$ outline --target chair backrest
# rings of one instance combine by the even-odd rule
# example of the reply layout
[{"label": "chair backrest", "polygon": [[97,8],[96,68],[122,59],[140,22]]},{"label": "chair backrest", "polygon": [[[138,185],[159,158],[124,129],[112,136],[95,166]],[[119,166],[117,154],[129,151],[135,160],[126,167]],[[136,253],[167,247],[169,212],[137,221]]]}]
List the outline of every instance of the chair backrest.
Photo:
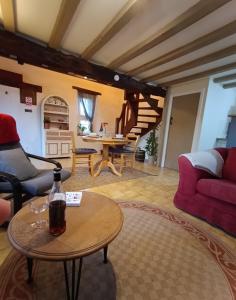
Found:
[{"label": "chair backrest", "polygon": [[136,152],[138,143],[139,141],[139,136],[131,133],[129,134],[127,134],[126,137],[129,141],[130,142],[126,145],[125,146],[126,149],[132,151],[132,152]]},{"label": "chair backrest", "polygon": [[14,143],[17,143],[21,140],[20,139],[18,135],[16,127],[16,123],[15,119],[11,116],[6,114],[0,114],[0,145],[2,145]]}]

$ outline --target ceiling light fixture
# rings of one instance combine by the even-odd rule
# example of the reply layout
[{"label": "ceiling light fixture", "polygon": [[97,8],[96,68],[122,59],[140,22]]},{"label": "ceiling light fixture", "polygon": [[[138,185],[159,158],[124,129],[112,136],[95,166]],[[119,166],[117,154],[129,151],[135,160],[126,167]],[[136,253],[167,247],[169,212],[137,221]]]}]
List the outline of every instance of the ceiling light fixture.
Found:
[{"label": "ceiling light fixture", "polygon": [[119,81],[120,78],[118,74],[116,74],[115,76],[114,74],[114,79],[115,81]]}]

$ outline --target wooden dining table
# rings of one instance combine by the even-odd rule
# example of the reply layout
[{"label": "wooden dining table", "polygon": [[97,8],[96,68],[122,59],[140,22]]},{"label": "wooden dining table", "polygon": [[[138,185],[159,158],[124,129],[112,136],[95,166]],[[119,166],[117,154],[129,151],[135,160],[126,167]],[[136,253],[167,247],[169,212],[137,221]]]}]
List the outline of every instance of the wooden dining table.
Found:
[{"label": "wooden dining table", "polygon": [[94,142],[103,144],[102,160],[97,163],[98,164],[98,168],[94,175],[95,177],[99,175],[103,169],[107,167],[110,168],[113,173],[118,176],[122,176],[122,174],[116,170],[115,166],[111,161],[109,157],[109,147],[111,146],[124,145],[128,143],[129,141],[128,139],[124,138],[117,138],[105,137],[101,137],[85,136],[84,138],[83,136],[83,141],[88,142]]}]

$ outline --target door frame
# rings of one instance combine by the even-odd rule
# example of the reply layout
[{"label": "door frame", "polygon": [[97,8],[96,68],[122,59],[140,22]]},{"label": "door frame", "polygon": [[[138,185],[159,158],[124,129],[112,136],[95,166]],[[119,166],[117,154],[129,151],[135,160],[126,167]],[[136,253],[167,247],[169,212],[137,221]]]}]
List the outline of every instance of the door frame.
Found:
[{"label": "door frame", "polygon": [[167,151],[167,147],[169,135],[170,126],[170,122],[172,111],[173,100],[174,98],[180,96],[184,96],[199,93],[200,95],[197,113],[195,125],[194,129],[193,140],[191,148],[191,152],[195,151],[198,149],[198,145],[200,136],[201,129],[204,110],[206,96],[207,92],[207,88],[202,88],[204,89],[195,89],[184,92],[174,93],[175,94],[170,94],[167,101],[165,126],[163,141],[161,162],[160,166],[165,168],[165,163]]}]

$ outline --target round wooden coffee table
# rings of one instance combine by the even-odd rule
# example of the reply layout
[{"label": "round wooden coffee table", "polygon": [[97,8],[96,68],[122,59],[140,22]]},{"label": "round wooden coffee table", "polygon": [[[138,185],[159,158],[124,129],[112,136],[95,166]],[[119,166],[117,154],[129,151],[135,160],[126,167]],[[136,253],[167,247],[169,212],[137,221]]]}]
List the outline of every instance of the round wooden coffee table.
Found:
[{"label": "round wooden coffee table", "polygon": [[[79,207],[66,207],[66,231],[61,235],[56,237],[49,234],[47,225],[44,229],[34,229],[29,225],[34,221],[36,216],[31,212],[28,206],[23,207],[13,218],[10,223],[8,229],[8,237],[10,242],[13,247],[27,257],[29,280],[32,281],[32,259],[37,259],[53,261],[63,261],[64,265],[65,276],[67,295],[68,299],[73,299],[77,299],[79,288],[83,257],[87,256],[101,249],[104,249],[104,263],[107,263],[107,255],[108,245],[118,234],[122,228],[123,220],[123,215],[119,206],[112,200],[104,196],[95,193],[87,192],[83,192],[81,204]],[[72,275],[71,298],[70,295],[69,282],[67,268],[67,262],[72,260]],[[77,282],[75,286],[75,260],[80,259]],[[48,211],[42,213],[42,219],[48,219]],[[43,201],[42,197],[33,201]]]}]

